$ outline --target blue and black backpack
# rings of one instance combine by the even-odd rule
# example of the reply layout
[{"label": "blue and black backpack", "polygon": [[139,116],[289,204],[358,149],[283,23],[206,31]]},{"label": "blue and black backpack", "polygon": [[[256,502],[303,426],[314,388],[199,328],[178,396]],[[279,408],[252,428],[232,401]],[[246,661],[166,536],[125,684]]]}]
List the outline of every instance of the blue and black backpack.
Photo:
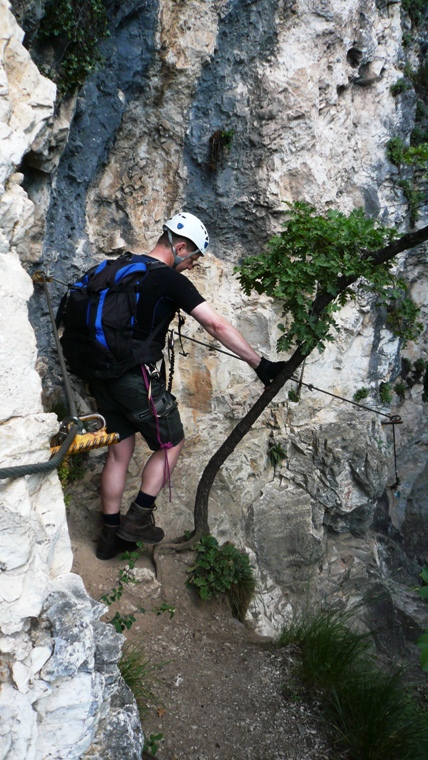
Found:
[{"label": "blue and black backpack", "polygon": [[88,270],[78,281],[71,285],[58,310],[57,323],[64,322],[64,332],[60,339],[65,358],[72,372],[85,380],[117,378],[134,366],[156,362],[159,358],[159,347],[153,346],[153,340],[165,324],[165,320],[157,325],[154,331],[144,340],[135,340],[134,333],[141,284],[150,270],[164,265],[163,263],[126,253],[118,258],[104,261]]}]

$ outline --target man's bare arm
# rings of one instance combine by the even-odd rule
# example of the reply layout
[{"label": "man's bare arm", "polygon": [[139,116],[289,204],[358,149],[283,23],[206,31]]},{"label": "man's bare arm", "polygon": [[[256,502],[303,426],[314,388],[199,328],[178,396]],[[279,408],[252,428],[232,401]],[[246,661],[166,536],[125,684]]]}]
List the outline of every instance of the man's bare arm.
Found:
[{"label": "man's bare arm", "polygon": [[204,302],[193,309],[191,315],[211,336],[219,341],[222,345],[242,358],[255,370],[260,363],[261,358],[235,327],[226,319],[220,315],[206,302]]}]

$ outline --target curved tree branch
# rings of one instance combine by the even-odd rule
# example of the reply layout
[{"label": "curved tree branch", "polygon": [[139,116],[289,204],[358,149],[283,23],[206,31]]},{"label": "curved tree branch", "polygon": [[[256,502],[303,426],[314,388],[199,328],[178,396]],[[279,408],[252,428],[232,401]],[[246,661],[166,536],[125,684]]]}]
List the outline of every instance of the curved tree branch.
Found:
[{"label": "curved tree branch", "polygon": [[[303,344],[298,347],[269,387],[267,387],[261,395],[232,431],[207,464],[200,479],[197,490],[194,511],[194,532],[190,540],[181,543],[165,545],[165,549],[172,546],[177,550],[183,550],[189,548],[203,535],[209,533],[208,510],[208,502],[211,489],[215,478],[221,466],[226,460],[279,391],[303,362],[311,351],[305,350],[307,344]],[[413,248],[428,240],[428,226],[414,232],[407,233],[398,240],[383,248],[375,251],[362,253],[364,257],[369,258],[377,265],[387,262],[403,251]],[[338,277],[334,286],[335,295],[325,291],[321,292],[315,299],[312,305],[312,314],[319,316],[332,301],[358,279],[358,276]]]}]

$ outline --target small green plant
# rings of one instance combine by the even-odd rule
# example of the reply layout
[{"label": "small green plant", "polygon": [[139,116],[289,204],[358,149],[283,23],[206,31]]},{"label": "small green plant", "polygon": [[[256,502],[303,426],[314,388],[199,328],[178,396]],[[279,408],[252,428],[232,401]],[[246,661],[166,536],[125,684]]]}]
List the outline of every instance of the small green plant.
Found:
[{"label": "small green plant", "polygon": [[[116,612],[113,618],[109,621],[113,626],[118,633],[122,633],[126,630],[130,630],[133,624],[136,620],[135,616],[131,613],[123,616],[120,612]],[[141,608],[140,611],[142,612],[146,611]]]},{"label": "small green plant", "polygon": [[394,387],[394,390],[397,395],[400,399],[400,400],[404,400],[405,398],[405,393],[407,389],[407,387],[404,383],[400,382],[397,382]]},{"label": "small green plant", "polygon": [[[420,656],[420,661],[421,667],[424,672],[428,672],[428,629],[426,629],[422,635],[418,638],[416,643],[421,651]],[[420,576],[423,582],[422,586],[418,588],[418,592],[421,598],[428,601],[428,567],[424,567],[421,572]]]},{"label": "small green plant", "polygon": [[[109,607],[113,604],[119,602],[122,596],[126,585],[138,583],[132,571],[144,548],[143,542],[137,542],[137,550],[124,552],[119,559],[128,563],[119,569],[117,584],[99,598]],[[116,611],[114,617],[109,621],[114,627],[116,631],[120,633],[131,628],[136,619],[134,614],[123,615],[120,611]],[[174,615],[176,609],[171,605],[167,603],[163,603],[151,611],[158,615],[168,612],[171,619]],[[137,611],[143,614],[148,610],[140,606]]]},{"label": "small green plant", "polygon": [[359,389],[353,394],[353,401],[358,402],[367,398],[369,394],[369,390],[365,387],[363,387]]},{"label": "small green plant", "polygon": [[408,287],[404,280],[398,277],[378,300],[378,304],[384,306],[386,314],[385,323],[389,330],[395,335],[399,335],[401,339],[401,344],[404,348],[408,341],[420,335],[423,329],[423,324],[417,318],[420,312],[419,309],[409,295]]},{"label": "small green plant", "polygon": [[391,403],[392,399],[392,393],[390,384],[386,382],[381,382],[379,386],[379,396],[383,404],[387,404]]},{"label": "small green plant", "polygon": [[58,468],[58,476],[63,489],[75,482],[82,479],[84,477],[86,470],[87,455],[83,454],[76,454],[72,456],[66,456]]},{"label": "small green plant", "polygon": [[397,137],[398,138],[391,138],[387,143],[386,148],[386,152],[388,160],[396,166],[400,167],[404,161],[405,146],[403,140]]},{"label": "small green plant", "polygon": [[234,134],[234,129],[218,129],[210,136],[209,145],[209,166],[212,171],[216,171],[217,167],[231,146]]},{"label": "small green plant", "polygon": [[402,35],[402,43],[404,48],[406,48],[410,46],[413,41],[413,35],[409,32],[405,31]]},{"label": "small green plant", "polygon": [[186,587],[196,589],[201,599],[205,601],[219,594],[226,594],[229,599],[233,616],[239,620],[243,620],[256,587],[256,583],[251,565],[248,556],[230,543],[226,543],[221,546],[212,534],[201,537],[199,544],[195,546],[196,556],[194,564],[189,568],[186,583]]},{"label": "small green plant", "polygon": [[159,616],[165,613],[168,613],[171,620],[173,618],[176,610],[174,606],[167,603],[163,603],[158,607],[154,607],[152,611],[158,616]]},{"label": "small green plant", "polygon": [[287,454],[282,445],[271,440],[268,446],[267,455],[271,466],[272,466],[275,471],[276,467],[281,467],[282,461],[286,458]]},{"label": "small green plant", "polygon": [[143,751],[150,753],[152,755],[156,755],[160,742],[163,738],[163,733],[157,734],[152,734],[147,738],[146,736]]},{"label": "small green plant", "polygon": [[290,389],[288,392],[288,400],[294,403],[298,403],[300,400],[298,393],[293,389]]},{"label": "small green plant", "polygon": [[405,179],[401,179],[398,183],[399,187],[403,190],[403,193],[408,203],[409,211],[409,219],[410,225],[413,229],[418,219],[419,207],[424,200],[425,196],[422,190],[418,190],[414,185],[412,181]]},{"label": "small green plant", "polygon": [[404,378],[408,375],[411,370],[412,364],[410,360],[406,357],[402,357],[401,360],[401,374]]},{"label": "small green plant", "polygon": [[424,166],[428,161],[428,142],[421,142],[416,145],[412,145],[406,150],[404,155],[404,159],[407,164]]},{"label": "small green plant", "polygon": [[102,58],[98,48],[99,41],[108,36],[108,21],[106,8],[102,0],[48,0],[39,30],[39,39],[51,42],[55,52],[55,61],[52,65],[47,67],[46,73],[57,82],[61,92],[72,92],[82,85],[87,75],[93,71]]},{"label": "small green plant", "polygon": [[394,98],[395,97],[412,88],[412,85],[404,78],[399,78],[394,84],[390,86],[390,91]]},{"label": "small green plant", "polygon": [[130,552],[124,552],[120,557],[121,560],[127,562],[126,566],[119,569],[117,586],[111,588],[110,591],[104,594],[100,597],[105,604],[109,606],[121,599],[125,586],[129,584],[133,584],[137,582],[132,572],[138,559],[141,555],[141,547],[140,549]]},{"label": "small green plant", "polygon": [[418,358],[414,363],[414,369],[416,373],[423,373],[426,368],[427,364],[424,359],[420,358]]}]

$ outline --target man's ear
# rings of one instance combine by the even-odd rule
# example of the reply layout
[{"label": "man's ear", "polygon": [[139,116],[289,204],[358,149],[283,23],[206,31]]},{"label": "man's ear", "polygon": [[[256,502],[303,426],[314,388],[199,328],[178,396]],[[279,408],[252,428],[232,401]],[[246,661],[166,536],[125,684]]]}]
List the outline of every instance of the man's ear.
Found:
[{"label": "man's ear", "polygon": [[190,253],[187,249],[185,241],[179,241],[175,246],[176,251],[179,256],[183,256],[188,253]]}]

